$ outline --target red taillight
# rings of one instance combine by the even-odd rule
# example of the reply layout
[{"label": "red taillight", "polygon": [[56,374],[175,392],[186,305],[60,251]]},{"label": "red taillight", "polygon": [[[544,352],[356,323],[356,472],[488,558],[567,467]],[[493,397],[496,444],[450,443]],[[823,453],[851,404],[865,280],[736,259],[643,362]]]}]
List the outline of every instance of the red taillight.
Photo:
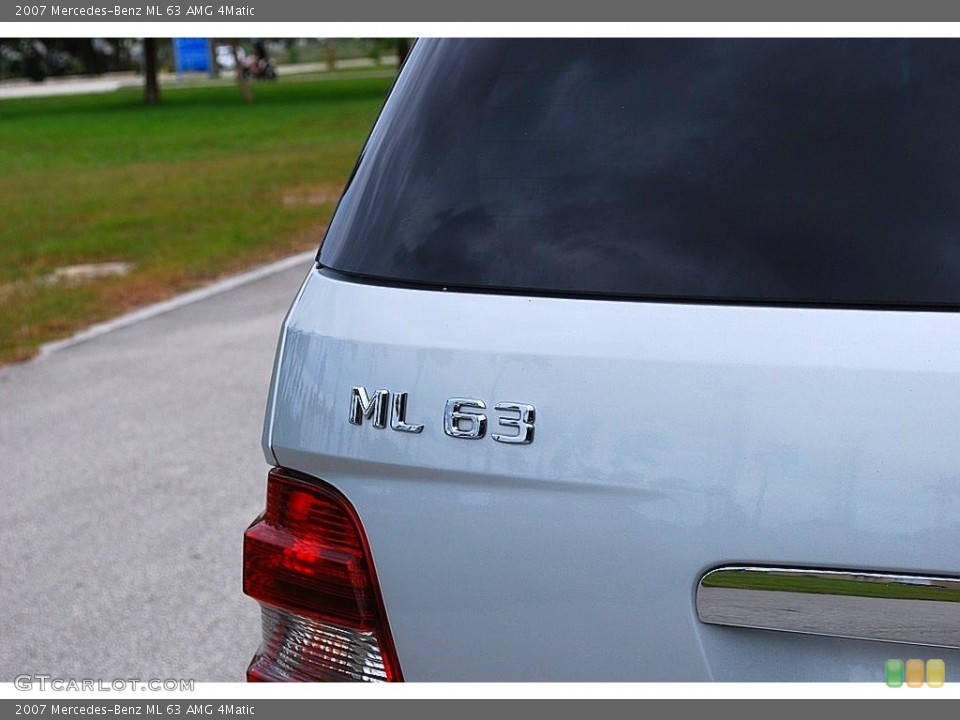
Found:
[{"label": "red taillight", "polygon": [[274,469],[269,473],[266,511],[245,533],[244,541],[244,592],[262,603],[263,642],[248,671],[248,681],[402,680],[369,550],[359,518],[347,500],[334,489],[315,480],[307,480],[285,469]]}]

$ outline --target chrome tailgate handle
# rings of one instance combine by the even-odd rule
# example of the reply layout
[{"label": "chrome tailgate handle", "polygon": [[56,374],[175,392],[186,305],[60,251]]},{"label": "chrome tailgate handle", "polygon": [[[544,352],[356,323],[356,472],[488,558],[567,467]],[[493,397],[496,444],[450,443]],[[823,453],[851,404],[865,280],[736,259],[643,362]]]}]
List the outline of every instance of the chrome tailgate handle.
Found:
[{"label": "chrome tailgate handle", "polygon": [[832,570],[749,566],[724,566],[707,572],[698,583],[696,601],[698,616],[702,622],[719,625],[953,648],[960,648],[960,578]]}]

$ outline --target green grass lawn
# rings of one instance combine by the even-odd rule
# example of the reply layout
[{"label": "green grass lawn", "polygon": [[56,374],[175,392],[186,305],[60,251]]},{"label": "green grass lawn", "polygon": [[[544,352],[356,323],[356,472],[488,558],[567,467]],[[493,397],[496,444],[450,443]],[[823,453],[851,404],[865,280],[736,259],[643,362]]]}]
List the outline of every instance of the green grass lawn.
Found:
[{"label": "green grass lawn", "polygon": [[[165,90],[160,107],[144,107],[138,89],[96,95],[0,101],[0,362],[30,358],[42,343],[73,333],[86,325],[268,260],[318,246],[324,228],[390,84],[390,77],[351,77],[345,73],[335,78],[253,85],[256,101],[246,106],[233,85]],[[129,275],[68,286],[45,283],[44,278],[61,266],[122,260],[135,265]]]}]

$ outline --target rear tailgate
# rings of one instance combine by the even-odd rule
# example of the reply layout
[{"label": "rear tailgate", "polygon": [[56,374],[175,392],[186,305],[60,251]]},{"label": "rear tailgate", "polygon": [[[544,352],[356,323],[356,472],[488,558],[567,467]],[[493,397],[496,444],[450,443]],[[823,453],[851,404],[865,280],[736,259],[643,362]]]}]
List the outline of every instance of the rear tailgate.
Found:
[{"label": "rear tailgate", "polygon": [[[404,676],[407,680],[881,680],[887,657],[938,657],[960,663],[957,651],[704,625],[696,618],[695,593],[700,576],[717,565],[736,564],[958,574],[957,476],[960,465],[960,317],[953,313],[745,307],[566,299],[420,290],[358,283],[321,269],[312,272],[285,323],[263,437],[268,461],[321,478],[341,490],[356,508],[366,530]],[[424,425],[419,434],[348,422],[353,387],[407,394],[406,423]],[[443,411],[449,398],[481,400],[489,422],[484,438],[463,440],[444,434]],[[524,403],[536,407],[534,442],[525,445],[494,442],[490,434],[516,432],[498,425],[500,402]]]}]

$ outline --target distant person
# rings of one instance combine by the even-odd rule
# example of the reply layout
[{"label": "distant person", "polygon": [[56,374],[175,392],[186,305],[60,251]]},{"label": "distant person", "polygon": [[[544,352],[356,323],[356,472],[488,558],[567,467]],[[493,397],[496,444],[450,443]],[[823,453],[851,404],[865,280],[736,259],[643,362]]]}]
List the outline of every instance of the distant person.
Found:
[{"label": "distant person", "polygon": [[276,79],[276,73],[274,65],[269,58],[267,50],[264,41],[256,38],[253,42],[253,57],[248,59],[245,67],[249,75],[256,79],[262,79],[271,80]]}]

